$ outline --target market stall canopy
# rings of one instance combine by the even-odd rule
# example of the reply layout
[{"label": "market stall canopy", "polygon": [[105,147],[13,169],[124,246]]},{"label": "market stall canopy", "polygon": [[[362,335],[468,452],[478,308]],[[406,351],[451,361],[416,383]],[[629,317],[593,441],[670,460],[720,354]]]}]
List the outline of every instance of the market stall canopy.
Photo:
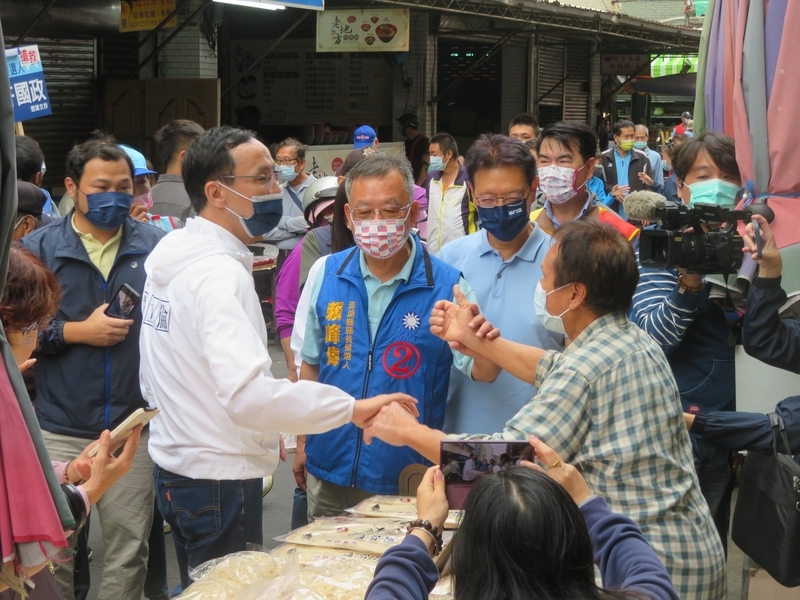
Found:
[{"label": "market stall canopy", "polygon": [[697,77],[696,73],[686,73],[648,79],[639,79],[632,83],[631,88],[637,92],[644,93],[694,97],[696,88]]},{"label": "market stall canopy", "polygon": [[651,76],[654,78],[686,73],[696,73],[698,64],[698,55],[664,55],[655,57],[651,62]]}]

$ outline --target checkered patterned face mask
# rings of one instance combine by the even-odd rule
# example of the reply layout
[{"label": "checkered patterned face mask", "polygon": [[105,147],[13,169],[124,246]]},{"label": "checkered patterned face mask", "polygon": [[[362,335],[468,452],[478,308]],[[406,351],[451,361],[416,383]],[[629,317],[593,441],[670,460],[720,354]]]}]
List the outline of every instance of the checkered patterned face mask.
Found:
[{"label": "checkered patterned face mask", "polygon": [[357,245],[365,254],[378,259],[387,259],[400,251],[408,238],[410,231],[406,224],[409,214],[403,219],[388,219],[357,221],[353,219],[354,231],[354,238]]}]

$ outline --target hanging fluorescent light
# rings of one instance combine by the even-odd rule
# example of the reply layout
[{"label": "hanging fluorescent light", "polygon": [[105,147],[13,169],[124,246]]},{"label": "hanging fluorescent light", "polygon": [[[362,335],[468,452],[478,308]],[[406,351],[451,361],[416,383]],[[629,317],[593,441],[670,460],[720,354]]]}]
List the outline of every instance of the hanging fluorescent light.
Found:
[{"label": "hanging fluorescent light", "polygon": [[284,10],[285,6],[266,1],[254,0],[213,0],[214,2],[234,5],[248,7],[270,10]]}]

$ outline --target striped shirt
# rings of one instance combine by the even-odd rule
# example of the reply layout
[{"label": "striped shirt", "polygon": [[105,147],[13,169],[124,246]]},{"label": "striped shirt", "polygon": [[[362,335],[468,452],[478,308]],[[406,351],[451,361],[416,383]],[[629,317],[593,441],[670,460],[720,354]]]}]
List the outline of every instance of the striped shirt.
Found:
[{"label": "striped shirt", "polygon": [[508,422],[504,431],[491,437],[495,439],[525,439],[532,433],[548,444],[565,460],[581,468],[588,483],[595,493],[605,498],[612,510],[630,517],[637,523],[665,566],[682,600],[722,600],[725,596],[725,561],[722,546],[707,505],[701,494],[693,463],[690,441],[683,419],[678,390],[663,352],[650,336],[628,321],[622,312],[599,317],[585,329],[563,353],[547,351],[539,363],[534,381],[540,393]]}]

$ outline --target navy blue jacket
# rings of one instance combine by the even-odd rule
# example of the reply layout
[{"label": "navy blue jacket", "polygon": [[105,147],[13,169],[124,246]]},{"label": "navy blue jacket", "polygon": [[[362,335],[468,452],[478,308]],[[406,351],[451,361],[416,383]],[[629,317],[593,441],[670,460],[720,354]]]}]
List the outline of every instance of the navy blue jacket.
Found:
[{"label": "navy blue jacket", "polygon": [[[368,313],[369,301],[360,264],[360,250],[356,248],[333,254],[327,260],[316,306],[321,328],[325,333],[324,345],[319,367],[319,382],[336,386],[356,398],[368,398],[388,392],[404,392],[417,399],[421,422],[436,429],[443,427],[453,355],[449,345],[432,334],[426,322],[436,300],[451,297],[460,277],[458,270],[429,255],[417,238],[415,258],[408,281],[399,284],[382,318],[373,341],[370,336]],[[408,447],[395,447],[378,440],[365,446],[361,429],[351,423],[325,433],[308,436],[306,446],[306,467],[311,474],[330,483],[345,487],[349,486],[379,494],[397,494],[399,474],[406,465],[426,462],[423,456]]]},{"label": "navy blue jacket", "polygon": [[779,315],[780,307],[787,302],[787,295],[781,287],[781,278],[764,278],[758,277],[749,291],[742,335],[743,344],[746,352],[755,358],[772,366],[800,374],[800,319],[781,319]]},{"label": "navy blue jacket", "polygon": [[150,252],[165,234],[163,230],[130,218],[123,224],[123,234],[115,261],[107,282],[91,261],[82,242],[72,226],[72,212],[66,217],[35,231],[21,240],[24,246],[40,257],[47,267],[55,273],[62,287],[62,294],[58,311],[47,328],[39,332],[35,381],[37,391],[36,414],[43,430],[58,434],[89,439],[97,438],[104,429],[112,429],[138,408],[146,406],[139,389],[139,334],[141,323],[141,311],[135,311],[134,323],[124,341],[107,348],[79,344],[69,345],[64,342],[63,329],[65,322],[78,322],[87,319],[98,306],[109,301],[122,284],[128,284],[141,294],[146,276],[143,264]]},{"label": "navy blue jacket", "polygon": [[[762,278],[758,277],[750,289],[742,334],[744,347],[748,354],[772,366],[800,374],[800,320],[779,318],[779,309],[787,300],[786,292],[780,287],[781,278]],[[714,444],[735,449],[768,451],[772,449],[772,432],[767,414],[720,411],[697,414],[691,430]],[[776,404],[775,412],[783,418],[792,454],[800,454],[800,396],[791,396]],[[783,450],[781,443],[778,450]]]}]

